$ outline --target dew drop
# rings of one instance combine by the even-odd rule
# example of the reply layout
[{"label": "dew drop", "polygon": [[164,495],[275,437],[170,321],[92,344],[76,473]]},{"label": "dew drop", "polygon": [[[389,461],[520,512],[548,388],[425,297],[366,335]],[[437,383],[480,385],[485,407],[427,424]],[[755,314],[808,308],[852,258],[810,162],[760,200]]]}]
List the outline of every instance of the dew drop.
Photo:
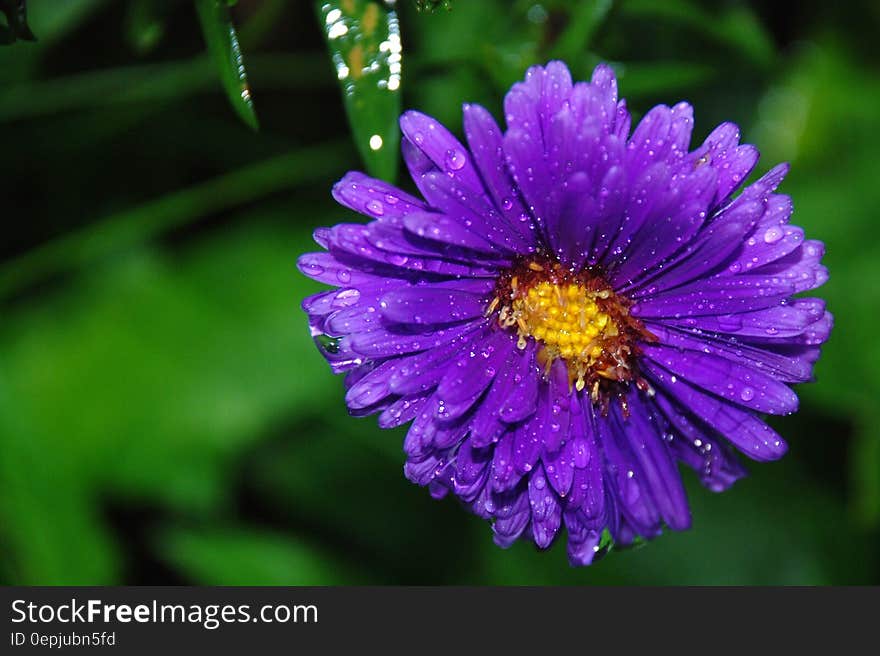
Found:
[{"label": "dew drop", "polygon": [[466,156],[457,149],[451,149],[446,151],[445,162],[446,169],[452,171],[457,171],[463,168],[466,163]]},{"label": "dew drop", "polygon": [[779,241],[784,236],[782,229],[778,226],[772,226],[766,230],[763,238],[766,243],[771,244]]},{"label": "dew drop", "polygon": [[379,201],[374,199],[367,202],[366,207],[367,211],[371,214],[375,216],[382,216],[384,213],[384,205]]},{"label": "dew drop", "polygon": [[740,398],[744,401],[749,401],[754,398],[754,394],[755,394],[754,390],[750,387],[744,387],[740,393]]}]

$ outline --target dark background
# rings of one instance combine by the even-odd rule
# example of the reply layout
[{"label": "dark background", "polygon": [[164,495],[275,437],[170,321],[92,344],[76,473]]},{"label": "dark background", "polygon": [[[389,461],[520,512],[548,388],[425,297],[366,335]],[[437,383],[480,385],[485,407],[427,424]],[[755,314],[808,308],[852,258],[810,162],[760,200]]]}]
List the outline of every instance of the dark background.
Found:
[{"label": "dark background", "polygon": [[299,301],[320,288],[297,273],[294,259],[312,246],[312,228],[356,218],[330,200],[330,185],[358,162],[313,2],[240,0],[234,11],[262,130],[251,132],[230,108],[205,49],[195,12],[190,2],[30,0],[30,26],[40,41],[0,47],[0,194],[4,229],[0,247],[0,582],[20,584],[227,584],[442,583],[473,584],[852,584],[880,582],[880,343],[878,339],[880,163],[880,10],[875,2],[593,2],[603,17],[591,34],[568,30],[578,2],[453,0],[450,9],[420,14],[411,0],[397,0],[404,48],[403,107],[424,110],[460,133],[460,102],[475,100],[499,116],[504,90],[531,65],[560,55],[582,80],[600,59],[611,62],[637,116],[655,104],[687,99],[696,107],[696,140],[730,119],[763,151],[760,172],[785,159],[793,169],[780,191],[794,196],[795,222],[826,244],[830,281],[821,291],[836,317],[836,328],[817,368],[818,384],[800,387],[802,411],[774,422],[792,446],[783,462],[748,465],[752,475],[721,496],[701,489],[686,471],[694,518],[693,530],[610,556],[587,570],[569,570],[561,543],[545,554],[524,543],[504,552],[493,546],[489,527],[448,500],[437,502],[402,477],[401,431],[380,432],[373,420],[346,416],[339,379],[332,376],[310,341]]}]

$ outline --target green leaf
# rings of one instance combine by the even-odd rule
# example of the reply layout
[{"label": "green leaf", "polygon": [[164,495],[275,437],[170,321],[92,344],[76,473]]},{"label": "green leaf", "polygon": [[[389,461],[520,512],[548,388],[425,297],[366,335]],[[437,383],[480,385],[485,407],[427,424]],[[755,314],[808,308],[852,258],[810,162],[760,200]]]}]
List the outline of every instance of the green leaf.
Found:
[{"label": "green leaf", "polygon": [[715,73],[715,69],[708,65],[695,62],[683,61],[679,62],[669,61],[662,62],[646,62],[619,64],[615,64],[614,68],[620,79],[620,85],[624,95],[628,98],[637,98],[659,94],[667,94],[692,88],[711,78]]},{"label": "green leaf", "polygon": [[231,103],[243,121],[253,129],[258,129],[258,123],[236,31],[232,21],[228,3],[224,0],[196,0],[196,6],[207,46],[215,60],[220,77]]},{"label": "green leaf", "polygon": [[850,453],[853,485],[855,489],[853,510],[856,520],[862,525],[870,529],[880,525],[880,435],[877,431],[878,417],[866,411],[866,421],[861,422],[860,430],[854,437]]},{"label": "green leaf", "polygon": [[7,25],[0,27],[0,43],[4,44],[8,44],[20,39],[22,40],[35,41],[36,39],[27,22],[27,4],[26,0],[0,0],[0,10],[6,17]]},{"label": "green leaf", "polygon": [[399,126],[402,47],[397,15],[378,2],[371,0],[317,1],[318,14],[327,40],[334,69],[342,89],[346,110],[356,144],[368,171],[375,177],[390,181],[395,180],[398,164]]},{"label": "green leaf", "polygon": [[550,58],[557,58],[573,62],[588,48],[594,34],[607,15],[613,4],[613,0],[589,0],[578,3],[572,8],[567,25],[551,50]]},{"label": "green leaf", "polygon": [[40,39],[41,44],[58,41],[75,30],[100,10],[104,5],[108,4],[108,0],[65,0],[61,2],[48,1],[43,0],[32,4],[29,9],[30,23],[36,26]]},{"label": "green leaf", "polygon": [[443,9],[447,11],[451,10],[452,6],[452,0],[415,0],[416,9],[421,12],[427,12],[432,13],[440,9]]},{"label": "green leaf", "polygon": [[312,243],[308,229],[276,229],[290,214],[286,207],[279,214],[249,211],[243,229],[229,230],[172,259],[144,250],[97,266],[60,292],[5,312],[0,327],[0,543],[4,550],[0,571],[9,580],[25,584],[104,584],[119,581],[121,552],[104,515],[106,503],[133,508],[144,502],[164,510],[203,516],[228,507],[235,490],[228,480],[245,450],[298,408],[317,408],[325,398],[339,398],[338,384],[313,345],[297,301],[315,289],[315,283],[294,272],[294,258]]},{"label": "green leaf", "polygon": [[220,527],[197,530],[176,529],[168,531],[159,539],[159,550],[165,559],[200,584],[228,586],[279,585],[334,585],[359,583],[357,576],[326,549],[320,549],[301,540],[256,530],[252,527]]},{"label": "green leaf", "polygon": [[[140,103],[145,111],[160,111],[162,104],[155,101],[180,101],[190,96],[214,89],[213,63],[208,55],[200,57],[114,68],[96,69],[55,78],[9,83],[0,88],[0,122],[5,122],[86,109],[91,110],[106,108],[111,105]],[[326,85],[330,81],[323,76],[325,61],[323,55],[271,53],[249,57],[250,67],[264,89],[294,89],[300,91]],[[298,70],[298,76],[290,77],[289,70]]]},{"label": "green leaf", "polygon": [[756,65],[767,68],[774,64],[775,50],[772,39],[752,10],[748,7],[736,6],[712,13],[705,10],[696,3],[689,0],[666,0],[662,3],[651,0],[628,0],[620,5],[623,13],[653,21],[660,20],[685,26],[717,42],[733,48]]}]

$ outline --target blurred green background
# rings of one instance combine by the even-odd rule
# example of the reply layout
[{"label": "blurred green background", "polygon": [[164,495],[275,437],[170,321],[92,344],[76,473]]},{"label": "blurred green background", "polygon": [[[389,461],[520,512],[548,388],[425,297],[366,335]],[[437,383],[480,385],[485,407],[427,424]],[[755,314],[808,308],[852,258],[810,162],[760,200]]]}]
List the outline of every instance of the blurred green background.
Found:
[{"label": "blurred green background", "polygon": [[880,200],[880,4],[873,2],[522,1],[454,0],[432,11],[417,11],[415,0],[397,1],[403,45],[402,107],[424,110],[460,133],[460,102],[475,100],[500,116],[502,93],[529,65],[560,56],[582,80],[600,59],[612,62],[631,107],[639,116],[654,104],[688,99],[696,106],[696,140],[722,120],[734,120],[762,151],[761,171],[784,159],[794,166],[781,190],[795,198],[795,222],[826,243],[830,282],[820,291],[837,317],[835,331],[817,368],[818,384],[801,387],[802,411],[774,423],[792,444],[790,454],[778,464],[748,464],[752,475],[721,496],[707,492],[685,471],[695,519],[692,531],[664,536],[643,548],[613,553],[592,568],[569,570],[561,543],[545,554],[524,543],[504,552],[493,546],[489,527],[448,500],[437,502],[402,477],[401,431],[379,432],[373,419],[350,419],[343,408],[341,380],[332,376],[310,341],[299,301],[320,288],[297,273],[294,264],[316,226],[358,219],[331,201],[328,189],[346,170],[363,167],[352,139],[319,8],[307,1],[240,0],[233,9],[260,131],[251,130],[227,100],[191,1],[30,0],[28,23],[39,40],[0,46],[0,182],[5,227],[0,252],[0,581],[7,584],[841,584],[880,583],[880,343],[876,330],[880,301],[880,242],[876,225]]}]

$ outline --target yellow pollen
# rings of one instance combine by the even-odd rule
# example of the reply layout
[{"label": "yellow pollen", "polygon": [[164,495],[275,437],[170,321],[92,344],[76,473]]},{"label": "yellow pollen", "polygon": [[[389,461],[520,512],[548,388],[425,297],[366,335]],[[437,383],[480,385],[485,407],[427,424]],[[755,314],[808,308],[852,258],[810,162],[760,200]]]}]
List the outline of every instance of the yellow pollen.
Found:
[{"label": "yellow pollen", "polygon": [[608,290],[591,291],[576,283],[557,284],[545,281],[533,285],[523,294],[514,296],[507,313],[502,313],[501,321],[506,325],[511,318],[522,338],[530,336],[542,342],[549,360],[558,357],[564,358],[577,374],[582,389],[583,374],[602,356],[604,339],[618,334],[617,326],[608,314],[602,311],[596,301],[608,298]]},{"label": "yellow pollen", "polygon": [[524,350],[534,345],[534,362],[548,379],[566,370],[570,393],[582,394],[605,412],[613,399],[619,400],[626,415],[625,397],[631,382],[643,392],[652,393],[649,383],[640,375],[638,364],[641,342],[652,343],[658,341],[629,310],[631,303],[626,297],[617,295],[599,273],[588,269],[576,271],[540,254],[535,260],[519,260],[496,280],[494,297],[487,303],[486,316],[495,318],[500,329],[508,330],[515,335],[517,349]]}]

